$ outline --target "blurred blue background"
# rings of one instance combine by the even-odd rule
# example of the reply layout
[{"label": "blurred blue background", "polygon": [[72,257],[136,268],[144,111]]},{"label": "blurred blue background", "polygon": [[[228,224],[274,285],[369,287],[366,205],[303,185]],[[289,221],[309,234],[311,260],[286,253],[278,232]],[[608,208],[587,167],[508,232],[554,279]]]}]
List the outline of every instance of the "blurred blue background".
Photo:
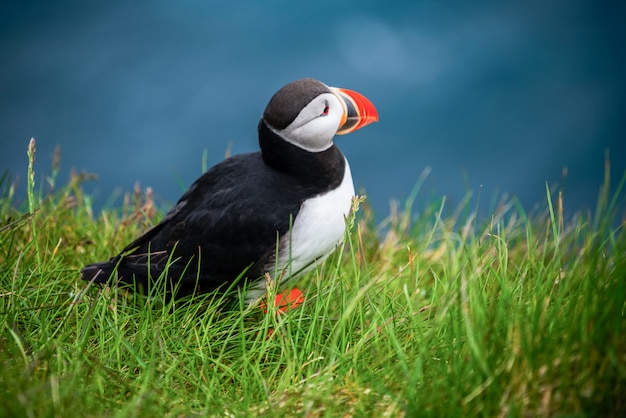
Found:
[{"label": "blurred blue background", "polygon": [[615,184],[626,168],[626,1],[598,2],[575,0],[488,2],[411,1],[264,1],[213,2],[196,0],[115,2],[4,1],[0,7],[0,169],[20,179],[20,190],[26,190],[26,147],[31,136],[37,138],[37,181],[49,174],[54,146],[61,145],[62,167],[59,183],[65,183],[71,168],[98,174],[99,180],[87,185],[97,208],[108,203],[116,190],[131,191],[135,182],[154,188],[158,204],[171,205],[201,172],[202,154],[206,149],[210,166],[220,161],[229,147],[233,154],[257,150],[256,125],[270,96],[284,84],[300,77],[314,77],[328,84],[357,90],[371,99],[379,110],[380,122],[336,141],[351,163],[356,186],[365,191],[378,216],[387,216],[391,199],[405,200],[425,167],[432,167],[421,200],[447,196],[454,206],[471,189],[487,209],[493,196],[504,193],[518,197],[528,211],[545,201],[545,183],[564,189],[566,211],[593,209],[602,180],[605,151],[609,150]]}]

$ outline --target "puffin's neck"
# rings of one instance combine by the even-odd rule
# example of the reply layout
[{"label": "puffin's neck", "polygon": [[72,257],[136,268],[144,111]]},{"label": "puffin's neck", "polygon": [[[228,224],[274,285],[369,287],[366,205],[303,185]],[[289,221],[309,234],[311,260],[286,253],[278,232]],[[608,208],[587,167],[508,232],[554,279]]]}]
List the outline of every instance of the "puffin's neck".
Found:
[{"label": "puffin's neck", "polygon": [[342,153],[334,144],[329,148],[320,152],[310,152],[302,149],[286,141],[268,127],[265,121],[261,118],[258,128],[259,142],[264,162],[269,166],[296,178],[302,182],[322,189],[334,189],[340,185],[344,177],[346,161]]}]

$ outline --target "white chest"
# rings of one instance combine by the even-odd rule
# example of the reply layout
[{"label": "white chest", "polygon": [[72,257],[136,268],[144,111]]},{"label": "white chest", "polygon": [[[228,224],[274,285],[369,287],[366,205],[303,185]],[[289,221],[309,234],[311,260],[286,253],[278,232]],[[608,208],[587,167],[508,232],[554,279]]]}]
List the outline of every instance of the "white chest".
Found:
[{"label": "white chest", "polygon": [[[314,197],[305,201],[302,205],[290,232],[281,238],[279,253],[277,259],[277,265],[265,266],[272,276],[278,266],[278,273],[285,274],[284,278],[296,276],[313,268],[327,257],[343,241],[346,225],[346,219],[349,214],[355,192],[349,164],[346,160],[346,170],[341,184],[334,190]],[[246,300],[251,301],[265,294],[265,280],[261,280],[250,290]]]},{"label": "white chest", "polygon": [[286,267],[291,261],[291,272],[296,275],[315,261],[320,261],[327,257],[343,240],[346,224],[346,218],[350,211],[352,199],[355,193],[349,165],[346,160],[346,170],[342,183],[335,190],[312,198],[304,202],[293,225],[290,237],[285,237],[278,260],[281,267]]}]

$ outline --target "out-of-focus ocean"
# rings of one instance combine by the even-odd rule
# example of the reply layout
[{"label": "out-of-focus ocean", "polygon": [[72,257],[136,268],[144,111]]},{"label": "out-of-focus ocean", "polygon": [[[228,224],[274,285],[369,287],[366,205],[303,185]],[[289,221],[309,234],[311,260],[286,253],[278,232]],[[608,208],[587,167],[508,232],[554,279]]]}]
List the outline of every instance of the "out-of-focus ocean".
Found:
[{"label": "out-of-focus ocean", "polygon": [[626,168],[626,3],[575,0],[495,2],[409,1],[327,1],[308,2],[270,1],[211,2],[198,0],[78,2],[9,1],[0,6],[0,169],[20,179],[18,197],[25,195],[28,140],[37,139],[37,181],[49,174],[54,146],[61,146],[62,169],[58,182],[63,183],[72,169],[96,173],[100,179],[87,185],[96,206],[121,204],[121,199],[109,203],[115,190],[130,191],[136,181],[153,188],[160,204],[173,203],[201,172],[203,151],[211,165],[222,160],[226,152],[239,153],[257,150],[256,126],[268,100],[279,87],[296,78],[315,77],[330,85],[357,90],[372,100],[379,110],[380,122],[336,141],[350,161],[357,189],[365,191],[378,216],[387,216],[391,199],[405,200],[426,166],[431,168],[421,200],[445,195],[453,206],[471,189],[486,211],[495,194],[516,195],[528,211],[546,199],[545,184],[564,191],[566,211],[593,209],[603,177],[605,153],[609,149],[612,175],[616,183]]}]

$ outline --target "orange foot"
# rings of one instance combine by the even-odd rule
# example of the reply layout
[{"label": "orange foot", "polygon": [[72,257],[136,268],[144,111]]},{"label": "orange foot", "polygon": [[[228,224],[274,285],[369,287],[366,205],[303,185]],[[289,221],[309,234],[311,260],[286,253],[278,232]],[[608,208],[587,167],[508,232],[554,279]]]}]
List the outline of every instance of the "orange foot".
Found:
[{"label": "orange foot", "polygon": [[[294,309],[303,303],[305,299],[303,292],[296,288],[293,288],[288,291],[282,292],[277,294],[275,300],[275,306],[279,313],[284,313],[291,309]],[[262,302],[260,306],[264,313],[267,313],[267,306],[265,302]]]}]

